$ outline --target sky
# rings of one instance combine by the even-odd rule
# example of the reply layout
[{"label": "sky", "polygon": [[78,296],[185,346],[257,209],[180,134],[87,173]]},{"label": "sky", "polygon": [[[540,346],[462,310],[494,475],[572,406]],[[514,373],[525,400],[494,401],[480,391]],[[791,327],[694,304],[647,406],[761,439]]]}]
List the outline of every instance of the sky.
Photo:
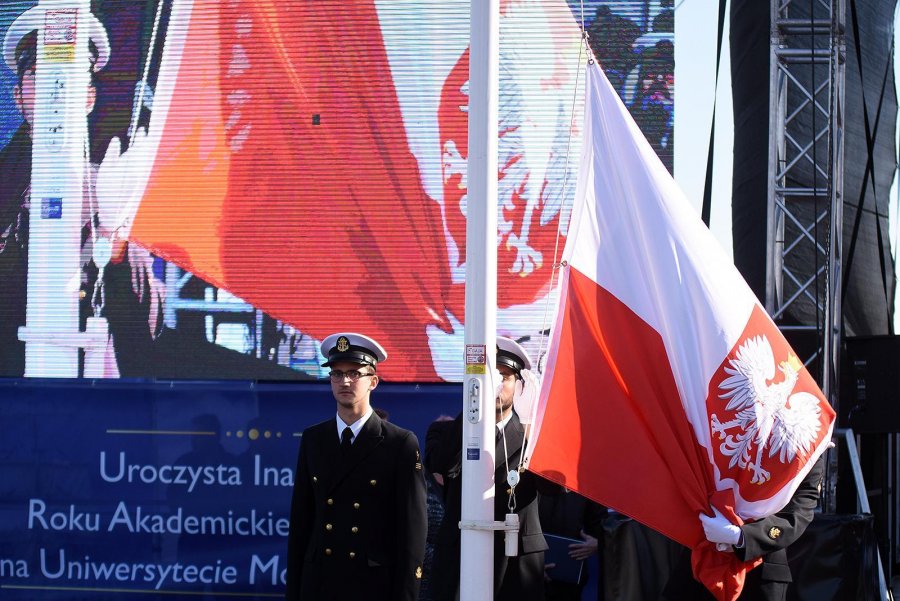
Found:
[{"label": "sky", "polygon": [[729,257],[733,257],[731,229],[731,197],[732,153],[734,137],[731,104],[730,58],[727,48],[728,34],[728,19],[726,14],[722,58],[717,91],[715,78],[717,29],[717,2],[710,0],[681,0],[675,3],[675,83],[675,179],[699,213],[702,205],[710,130],[715,99],[718,104],[714,156],[713,198],[710,228]]}]

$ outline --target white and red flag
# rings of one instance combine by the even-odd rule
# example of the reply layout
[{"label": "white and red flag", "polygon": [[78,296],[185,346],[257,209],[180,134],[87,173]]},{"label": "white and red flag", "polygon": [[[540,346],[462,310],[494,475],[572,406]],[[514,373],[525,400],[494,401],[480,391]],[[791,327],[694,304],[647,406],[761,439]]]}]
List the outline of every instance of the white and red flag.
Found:
[{"label": "white and red flag", "polygon": [[450,278],[444,242],[432,232],[441,224],[439,206],[428,199],[421,185],[417,162],[410,150],[374,3],[370,0],[345,0],[338,3],[253,0],[185,0],[174,4],[149,135],[152,150],[129,237],[153,252],[319,339],[356,323],[388,347],[393,360],[385,365],[385,377],[429,381],[437,378],[432,364],[417,360],[426,344],[426,326],[446,327],[443,306]]},{"label": "white and red flag", "polygon": [[731,553],[719,552],[705,539],[698,513],[712,514],[712,505],[737,524],[779,512],[830,441],[835,412],[648,144],[598,65],[591,65],[587,81],[583,155],[560,283],[560,296],[538,408],[535,445],[529,468],[635,519],[693,549],[694,575],[721,600],[738,597],[748,567]]},{"label": "white and red flag", "polygon": [[[468,0],[399,3],[388,0],[318,0],[314,2],[274,2],[270,0],[176,0],[172,5],[148,135],[137,137],[114,170],[118,146],[101,168],[101,183],[111,179],[114,195],[126,184],[134,189],[127,199],[101,203],[112,208],[108,227],[173,263],[319,340],[336,331],[359,328],[383,343],[391,359],[382,368],[386,379],[420,382],[461,376],[436,364],[449,356],[458,370],[464,319],[465,229],[467,198],[468,47]],[[560,0],[501,1],[504,42],[501,49],[500,204],[498,208],[501,308],[526,309],[503,329],[532,332],[526,312],[549,292],[556,230],[566,226],[565,171],[575,167],[565,162],[579,32],[569,7]]]}]

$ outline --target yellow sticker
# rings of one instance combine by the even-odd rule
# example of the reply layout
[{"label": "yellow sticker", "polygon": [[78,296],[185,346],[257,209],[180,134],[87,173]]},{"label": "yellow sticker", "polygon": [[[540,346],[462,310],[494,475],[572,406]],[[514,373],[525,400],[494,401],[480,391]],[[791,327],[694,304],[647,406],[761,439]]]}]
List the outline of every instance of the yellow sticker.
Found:
[{"label": "yellow sticker", "polygon": [[63,63],[72,62],[75,60],[75,45],[64,44],[66,45],[44,45],[44,57],[47,62]]},{"label": "yellow sticker", "polygon": [[466,365],[465,373],[468,375],[478,375],[486,373],[486,365],[481,365],[474,364],[472,365]]}]

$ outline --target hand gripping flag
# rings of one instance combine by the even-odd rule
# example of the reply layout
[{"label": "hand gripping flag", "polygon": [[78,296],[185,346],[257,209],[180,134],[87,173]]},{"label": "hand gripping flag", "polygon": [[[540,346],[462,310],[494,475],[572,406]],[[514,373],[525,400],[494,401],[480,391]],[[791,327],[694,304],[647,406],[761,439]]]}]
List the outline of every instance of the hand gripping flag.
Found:
[{"label": "hand gripping flag", "polygon": [[706,540],[697,514],[712,514],[711,504],[738,524],[775,513],[783,508],[830,441],[835,414],[810,376],[648,144],[599,67],[592,64],[587,81],[584,146],[572,222],[563,258],[559,300],[539,402],[535,446],[529,468],[541,474],[562,474],[566,486],[632,517],[693,550],[694,575],[721,600],[738,597],[748,568],[731,553],[719,552]]}]

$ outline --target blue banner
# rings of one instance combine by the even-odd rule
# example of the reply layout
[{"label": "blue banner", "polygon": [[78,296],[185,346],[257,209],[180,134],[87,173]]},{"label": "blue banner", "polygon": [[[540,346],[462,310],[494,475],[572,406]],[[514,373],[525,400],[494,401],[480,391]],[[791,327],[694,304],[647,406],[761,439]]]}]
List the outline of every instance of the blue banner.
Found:
[{"label": "blue banner", "polygon": [[[283,597],[289,506],[299,440],[303,428],[334,416],[335,406],[329,384],[184,383],[60,382],[0,381],[0,597],[5,600],[68,599],[170,599],[180,594],[199,599],[262,599]],[[387,412],[390,421],[415,431],[423,445],[427,425],[441,414],[457,414],[462,392],[458,385],[381,385],[373,395],[373,404]]]}]

